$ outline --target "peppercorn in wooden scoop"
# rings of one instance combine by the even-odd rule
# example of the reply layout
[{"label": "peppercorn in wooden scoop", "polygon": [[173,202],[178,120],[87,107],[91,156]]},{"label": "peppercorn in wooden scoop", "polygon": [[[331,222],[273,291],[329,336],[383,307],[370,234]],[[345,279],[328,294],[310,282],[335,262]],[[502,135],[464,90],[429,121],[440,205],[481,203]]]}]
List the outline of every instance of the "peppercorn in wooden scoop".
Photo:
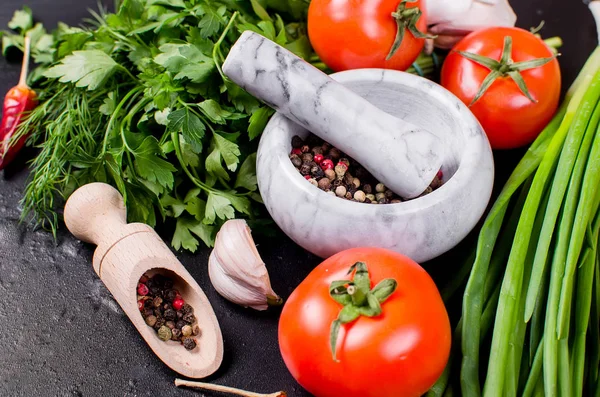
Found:
[{"label": "peppercorn in wooden scoop", "polygon": [[[145,340],[157,356],[174,371],[191,378],[203,378],[215,372],[221,364],[223,357],[223,343],[221,331],[216,317],[208,299],[192,277],[150,226],[138,223],[126,224],[126,210],[123,199],[119,192],[109,185],[102,183],[91,183],[76,190],[66,203],[64,215],[66,225],[72,234],[80,240],[98,245],[92,261],[95,271]],[[143,275],[152,276],[158,273],[169,277],[185,302],[192,306],[201,334],[196,338],[197,346],[191,350],[187,350],[178,342],[161,340],[153,328],[147,325],[138,307],[137,292],[138,282]]]},{"label": "peppercorn in wooden scoop", "polygon": [[[422,194],[434,179],[443,162],[443,149],[437,136],[426,130],[385,112],[351,90],[279,45],[254,32],[246,30],[231,49],[222,67],[224,74],[247,91],[285,116],[346,153],[363,165],[371,174],[403,198],[414,198]],[[434,84],[423,79],[422,91],[426,92]],[[416,109],[405,109],[408,113]]]}]

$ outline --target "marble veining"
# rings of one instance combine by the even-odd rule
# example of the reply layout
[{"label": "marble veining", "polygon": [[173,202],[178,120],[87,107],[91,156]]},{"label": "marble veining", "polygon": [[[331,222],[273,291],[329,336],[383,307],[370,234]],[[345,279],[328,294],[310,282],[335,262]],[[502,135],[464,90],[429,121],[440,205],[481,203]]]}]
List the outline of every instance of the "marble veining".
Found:
[{"label": "marble veining", "polygon": [[[232,48],[223,65],[223,73],[254,96],[275,108],[279,113],[331,143],[356,159],[377,178],[402,197],[411,198],[420,195],[430,183],[442,164],[445,148],[435,131],[397,117],[394,113],[384,112],[370,102],[282,47],[258,34],[246,31]],[[377,79],[384,79],[386,74],[377,70]]]},{"label": "marble veining", "polygon": [[[405,113],[408,121],[435,133],[445,148],[442,167],[445,184],[429,195],[399,204],[362,204],[333,197],[310,184],[295,170],[288,157],[291,147],[291,139],[293,135],[307,136],[308,130],[280,113],[275,114],[267,125],[260,142],[257,160],[258,183],[266,207],[277,224],[295,242],[316,255],[326,257],[348,248],[363,246],[375,246],[394,250],[421,262],[437,257],[455,246],[472,230],[483,214],[491,196],[494,176],[494,163],[489,143],[481,127],[470,111],[453,95],[437,84],[425,84],[422,78],[401,72],[370,69],[349,71],[331,75],[334,79],[367,100],[387,114]],[[397,161],[393,155],[388,161]]]}]

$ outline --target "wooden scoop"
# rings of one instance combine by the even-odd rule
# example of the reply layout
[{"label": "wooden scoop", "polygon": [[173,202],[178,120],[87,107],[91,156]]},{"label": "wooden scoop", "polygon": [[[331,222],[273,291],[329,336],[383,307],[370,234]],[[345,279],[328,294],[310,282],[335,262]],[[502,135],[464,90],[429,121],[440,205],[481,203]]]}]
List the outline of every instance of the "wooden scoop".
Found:
[{"label": "wooden scoop", "polygon": [[[151,227],[140,223],[127,224],[123,198],[118,191],[109,185],[102,183],[92,183],[79,188],[69,199],[65,207],[65,223],[72,234],[80,240],[97,245],[93,260],[93,266],[95,271],[153,351],[165,364],[178,373],[191,378],[202,378],[213,374],[219,367],[223,358],[223,343],[221,331],[215,314],[206,296],[192,277]],[[150,275],[160,273],[173,279],[175,288],[179,291],[183,299],[193,307],[201,333],[196,337],[197,348],[187,351],[180,342],[170,341],[165,342],[159,339],[156,331],[145,323],[137,304],[137,285],[140,277],[146,273]]]}]

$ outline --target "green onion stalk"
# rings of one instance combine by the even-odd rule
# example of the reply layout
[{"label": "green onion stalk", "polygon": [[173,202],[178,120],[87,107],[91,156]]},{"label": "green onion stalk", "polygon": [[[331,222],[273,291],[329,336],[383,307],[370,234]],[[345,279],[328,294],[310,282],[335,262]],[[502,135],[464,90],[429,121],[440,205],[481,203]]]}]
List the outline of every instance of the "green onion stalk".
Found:
[{"label": "green onion stalk", "polygon": [[[453,387],[451,379],[460,379],[461,394],[465,396],[600,396],[600,252],[599,247],[600,231],[600,46],[590,56],[553,119],[530,147],[506,183],[487,216],[479,234],[474,260],[466,264],[471,270],[464,292],[462,315],[454,334],[454,349],[445,372],[427,395],[444,396]],[[600,27],[600,0],[593,0],[589,5]],[[460,377],[451,375],[460,372]]]}]

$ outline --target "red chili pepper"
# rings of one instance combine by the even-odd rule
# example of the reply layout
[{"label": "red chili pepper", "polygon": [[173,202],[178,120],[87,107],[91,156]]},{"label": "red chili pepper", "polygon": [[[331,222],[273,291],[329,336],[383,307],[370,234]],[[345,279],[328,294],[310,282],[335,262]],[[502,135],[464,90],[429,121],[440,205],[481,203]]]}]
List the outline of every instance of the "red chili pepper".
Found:
[{"label": "red chili pepper", "polygon": [[26,83],[29,66],[30,48],[30,38],[28,35],[25,39],[25,45],[23,62],[19,84],[14,87],[6,94],[3,107],[2,120],[0,127],[0,170],[4,169],[15,157],[18,152],[22,149],[28,136],[23,136],[16,142],[12,142],[12,138],[16,131],[25,113],[35,108],[38,103],[36,94]]}]

